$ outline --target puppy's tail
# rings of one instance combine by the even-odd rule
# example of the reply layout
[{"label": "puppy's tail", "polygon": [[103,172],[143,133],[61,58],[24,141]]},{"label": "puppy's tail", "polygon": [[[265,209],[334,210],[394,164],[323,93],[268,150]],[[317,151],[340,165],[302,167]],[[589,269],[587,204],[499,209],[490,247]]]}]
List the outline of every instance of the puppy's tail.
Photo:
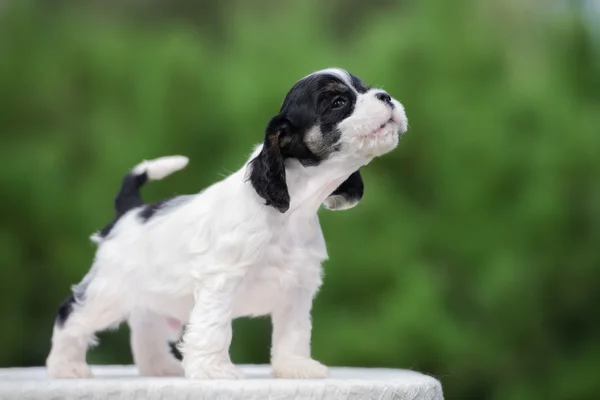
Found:
[{"label": "puppy's tail", "polygon": [[186,157],[177,155],[162,157],[148,161],[144,161],[132,169],[123,179],[121,188],[114,201],[114,205],[116,214],[115,221],[104,229],[96,234],[92,235],[92,241],[99,243],[108,233],[118,218],[132,209],[144,205],[139,189],[150,180],[160,180],[173,173],[184,168],[190,160]]}]

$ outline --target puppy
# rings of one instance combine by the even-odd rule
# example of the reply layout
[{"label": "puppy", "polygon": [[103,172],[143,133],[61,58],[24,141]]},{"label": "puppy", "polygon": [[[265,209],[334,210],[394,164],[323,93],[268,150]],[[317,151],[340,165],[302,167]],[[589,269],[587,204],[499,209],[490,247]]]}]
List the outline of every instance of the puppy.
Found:
[{"label": "puppy", "polygon": [[[271,359],[274,376],[281,378],[326,378],[328,368],[311,358],[310,346],[312,301],[322,282],[322,263],[328,256],[317,213],[321,204],[332,210],[344,210],[355,206],[363,196],[363,183],[359,170],[373,159],[394,149],[408,125],[403,106],[383,90],[367,86],[355,76],[341,69],[327,69],[305,76],[291,88],[284,100],[279,113],[268,122],[263,144],[257,146],[241,169],[197,194],[177,197],[150,204],[143,204],[139,190],[148,181],[161,179],[185,166],[189,160],[181,156],[166,157],[140,163],[125,177],[115,203],[116,216],[112,222],[92,237],[98,247],[91,269],[60,308],[53,331],[52,347],[46,363],[49,376],[56,378],[84,378],[93,376],[86,362],[86,350],[93,341],[94,334],[127,319],[131,329],[131,341],[134,360],[142,376],[183,375],[191,379],[230,379],[243,377],[241,371],[232,364],[228,353],[232,337],[231,319],[244,316],[270,315],[273,324]],[[180,333],[175,320],[187,324],[180,346],[183,358],[181,364],[171,353],[167,342],[177,340]]]}]

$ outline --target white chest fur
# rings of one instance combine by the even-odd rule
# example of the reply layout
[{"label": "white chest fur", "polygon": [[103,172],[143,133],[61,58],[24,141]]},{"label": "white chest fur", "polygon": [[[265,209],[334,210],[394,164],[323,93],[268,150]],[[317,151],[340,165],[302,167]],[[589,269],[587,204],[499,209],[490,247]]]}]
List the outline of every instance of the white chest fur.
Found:
[{"label": "white chest fur", "polygon": [[290,289],[300,288],[316,293],[322,282],[322,272],[321,263],[327,259],[326,247],[317,216],[311,219],[301,218],[282,218],[280,225],[274,225],[272,234],[262,250],[260,260],[252,265],[247,270],[237,296],[234,316],[253,316],[269,314],[280,298],[286,294]]}]

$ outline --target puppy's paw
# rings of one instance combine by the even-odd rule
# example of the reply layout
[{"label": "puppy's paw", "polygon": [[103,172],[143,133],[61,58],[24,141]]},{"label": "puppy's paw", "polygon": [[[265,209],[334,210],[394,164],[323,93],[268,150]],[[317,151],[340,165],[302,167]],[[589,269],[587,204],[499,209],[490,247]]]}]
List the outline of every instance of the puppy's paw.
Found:
[{"label": "puppy's paw", "polygon": [[61,379],[79,379],[92,378],[93,376],[90,367],[85,363],[79,362],[61,361],[49,360],[47,363],[47,373],[50,378]]},{"label": "puppy's paw", "polygon": [[182,365],[176,358],[172,357],[161,360],[156,360],[151,362],[147,362],[139,363],[137,367],[141,376],[152,376],[156,377],[165,376],[171,376],[180,377],[184,376],[184,371]]},{"label": "puppy's paw", "polygon": [[278,360],[273,362],[273,374],[275,378],[300,379],[320,379],[327,378],[329,374],[328,372],[328,368],[319,362],[309,358],[292,357]]},{"label": "puppy's paw", "polygon": [[228,380],[245,378],[241,370],[230,363],[231,364],[203,365],[198,368],[189,368],[185,373],[186,378],[196,380],[219,379],[224,379]]}]

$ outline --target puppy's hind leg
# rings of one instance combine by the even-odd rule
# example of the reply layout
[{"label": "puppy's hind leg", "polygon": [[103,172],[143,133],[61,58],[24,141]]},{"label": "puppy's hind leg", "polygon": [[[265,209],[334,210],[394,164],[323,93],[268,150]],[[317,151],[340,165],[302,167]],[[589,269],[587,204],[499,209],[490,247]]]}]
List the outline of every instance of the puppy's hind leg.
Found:
[{"label": "puppy's hind leg", "polygon": [[60,307],[55,323],[53,331],[51,350],[46,362],[48,376],[52,378],[88,378],[93,376],[86,362],[86,355],[88,347],[94,343],[94,333],[105,329],[120,322],[128,312],[119,299],[114,296],[104,283],[95,277],[88,286],[84,284],[75,289],[73,293]]},{"label": "puppy's hind leg", "polygon": [[181,331],[170,325],[167,317],[155,313],[151,311],[138,309],[133,311],[130,316],[128,321],[131,329],[131,344],[134,361],[139,371],[140,375],[147,376],[183,376],[184,372],[181,363],[172,353],[169,344],[170,341],[178,341]]}]

